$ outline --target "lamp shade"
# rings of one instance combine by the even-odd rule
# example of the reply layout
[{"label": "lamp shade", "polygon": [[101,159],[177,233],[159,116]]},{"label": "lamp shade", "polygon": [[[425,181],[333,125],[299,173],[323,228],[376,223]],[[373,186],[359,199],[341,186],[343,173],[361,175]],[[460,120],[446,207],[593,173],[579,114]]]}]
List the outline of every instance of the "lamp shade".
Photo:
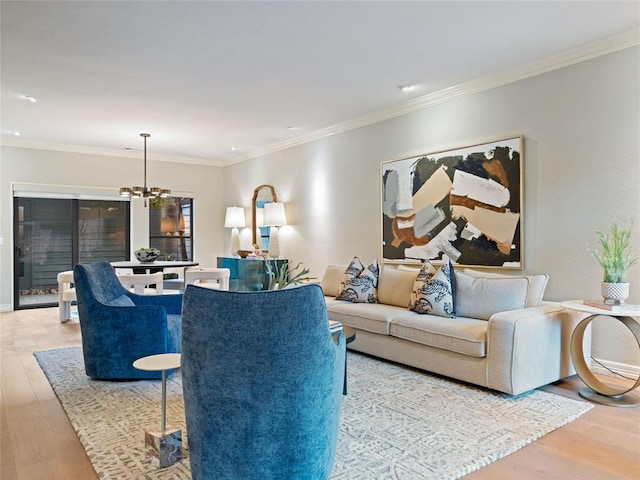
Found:
[{"label": "lamp shade", "polygon": [[285,213],[284,204],[282,203],[272,202],[274,203],[268,203],[264,205],[264,226],[281,226],[286,225],[286,217]]},{"label": "lamp shade", "polygon": [[226,211],[225,222],[225,227],[230,228],[240,228],[245,227],[245,213],[243,207],[227,207]]}]

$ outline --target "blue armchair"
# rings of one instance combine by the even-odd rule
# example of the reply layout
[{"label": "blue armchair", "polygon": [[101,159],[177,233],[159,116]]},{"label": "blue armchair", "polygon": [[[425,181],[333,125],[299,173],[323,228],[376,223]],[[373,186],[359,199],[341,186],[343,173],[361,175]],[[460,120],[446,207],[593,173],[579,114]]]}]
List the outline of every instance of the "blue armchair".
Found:
[{"label": "blue armchair", "polygon": [[182,294],[160,295],[136,295],[124,288],[118,279],[111,265],[106,261],[92,264],[77,264],[74,269],[74,277],[82,339],[82,343],[86,375],[93,378],[119,380],[161,378],[161,372],[150,372],[137,370],[131,365],[136,359],[153,354],[180,352],[181,342],[181,320]]},{"label": "blue armchair", "polygon": [[183,310],[182,375],[192,480],[256,479],[267,480],[318,480],[328,478],[332,470],[338,433],[345,369],[346,342],[342,331],[331,338],[323,293],[319,285],[308,285],[282,290],[253,292],[226,292],[189,285],[185,290]]}]

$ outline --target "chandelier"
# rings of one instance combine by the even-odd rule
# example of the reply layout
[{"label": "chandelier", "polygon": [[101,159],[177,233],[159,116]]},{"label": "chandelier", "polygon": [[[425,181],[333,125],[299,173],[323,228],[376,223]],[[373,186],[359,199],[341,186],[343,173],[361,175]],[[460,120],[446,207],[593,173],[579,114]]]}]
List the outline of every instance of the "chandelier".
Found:
[{"label": "chandelier", "polygon": [[147,188],[147,150],[146,146],[148,137],[150,137],[150,133],[141,133],[140,136],[144,138],[144,186],[122,187],[120,189],[120,196],[136,198],[145,197],[143,198],[152,197],[160,197],[165,198],[171,196],[171,190],[167,189],[162,189],[158,187]]}]

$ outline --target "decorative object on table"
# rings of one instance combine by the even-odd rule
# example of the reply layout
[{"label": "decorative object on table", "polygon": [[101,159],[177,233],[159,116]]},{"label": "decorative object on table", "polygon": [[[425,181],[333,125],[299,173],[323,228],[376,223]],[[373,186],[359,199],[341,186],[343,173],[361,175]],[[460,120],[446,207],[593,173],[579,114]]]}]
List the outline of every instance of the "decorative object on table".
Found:
[{"label": "decorative object on table", "polygon": [[268,252],[270,257],[278,258],[280,254],[279,238],[278,227],[286,225],[286,217],[283,203],[273,202],[264,205],[264,226],[270,226],[269,247]]},{"label": "decorative object on table", "polygon": [[157,249],[152,247],[144,247],[134,251],[137,260],[142,263],[152,263],[157,259],[161,252]]},{"label": "decorative object on table", "polygon": [[299,272],[295,273],[304,263],[300,262],[293,268],[289,268],[289,262],[280,262],[280,263],[267,259],[265,264],[267,273],[269,277],[269,290],[278,289],[283,289],[289,286],[295,285],[307,282],[316,278],[308,276],[310,269],[303,267]]},{"label": "decorative object on table", "polygon": [[120,189],[120,195],[124,197],[141,198],[145,198],[145,207],[147,206],[146,202],[146,198],[150,197],[153,198],[160,197],[165,198],[171,195],[171,189],[164,189],[157,187],[147,188],[147,139],[151,135],[148,133],[140,133],[140,136],[144,138],[144,186],[122,187]]},{"label": "decorative object on table", "polygon": [[499,267],[520,269],[524,266],[522,249],[523,227],[521,220],[522,204],[522,154],[523,137],[519,136],[477,145],[415,156],[407,159],[381,162],[382,199],[382,262],[417,263],[425,260],[442,264],[444,254],[458,265]]},{"label": "decorative object on table", "polygon": [[232,206],[234,207],[227,207],[225,218],[225,228],[232,228],[231,245],[231,254],[236,255],[240,248],[239,228],[243,228],[246,226],[244,209],[241,207]]},{"label": "decorative object on table", "polygon": [[162,410],[160,431],[156,432],[152,431],[145,431],[145,449],[147,458],[150,460],[151,464],[158,468],[164,468],[173,464],[182,459],[182,433],[181,429],[174,429],[168,430],[166,424],[166,406],[167,402],[166,387],[166,375],[167,370],[179,369],[181,356],[179,353],[170,353],[168,354],[160,354],[143,357],[133,362],[134,368],[145,371],[162,371],[162,395],[161,404]]},{"label": "decorative object on table", "polygon": [[252,250],[237,250],[237,254],[242,258],[246,258],[246,257],[255,252]]},{"label": "decorative object on table", "polygon": [[603,268],[603,281],[601,287],[601,292],[605,304],[614,305],[624,304],[629,295],[629,284],[626,280],[626,274],[629,268],[640,261],[640,257],[633,257],[631,247],[631,234],[632,224],[619,226],[615,220],[610,225],[609,232],[596,231],[601,250],[597,250],[592,247],[588,247],[588,251],[593,255]]}]

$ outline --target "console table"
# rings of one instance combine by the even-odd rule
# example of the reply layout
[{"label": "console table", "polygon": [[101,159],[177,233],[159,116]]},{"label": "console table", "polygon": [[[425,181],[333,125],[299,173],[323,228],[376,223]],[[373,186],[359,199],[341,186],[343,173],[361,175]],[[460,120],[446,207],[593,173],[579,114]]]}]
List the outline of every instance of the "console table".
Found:
[{"label": "console table", "polygon": [[598,308],[583,304],[581,301],[560,302],[563,308],[585,312],[591,314],[580,322],[574,330],[571,340],[571,358],[575,369],[579,377],[589,388],[579,389],[579,395],[586,399],[603,405],[623,407],[634,407],[640,405],[640,398],[632,393],[640,384],[640,376],[630,388],[617,389],[600,381],[590,370],[585,360],[583,349],[584,332],[593,319],[599,316],[609,317],[623,324],[632,332],[640,348],[640,324],[632,317],[640,317],[640,307],[633,307],[617,310],[610,310]]},{"label": "console table", "polygon": [[249,257],[245,258],[237,257],[217,257],[217,268],[228,268],[230,272],[229,290],[238,291],[252,291],[267,290],[271,281],[266,264],[268,260],[275,268],[280,269],[284,265],[288,263],[288,259],[266,259],[262,257]]}]

